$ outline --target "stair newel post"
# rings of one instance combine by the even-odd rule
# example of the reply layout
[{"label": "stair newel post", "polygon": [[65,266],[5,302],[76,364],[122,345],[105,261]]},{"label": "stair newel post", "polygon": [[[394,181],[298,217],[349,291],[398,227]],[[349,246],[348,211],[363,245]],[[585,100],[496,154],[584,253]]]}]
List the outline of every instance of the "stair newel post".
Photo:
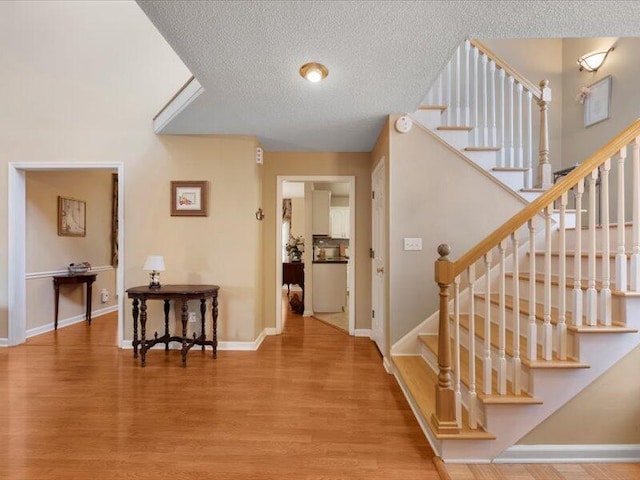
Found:
[{"label": "stair newel post", "polygon": [[518,168],[524,168],[523,149],[523,125],[522,102],[523,86],[521,83],[517,83],[516,88],[516,111],[515,115],[516,123],[515,130],[516,128],[516,137],[515,154],[516,160],[514,165]]},{"label": "stair newel post", "polygon": [[460,301],[459,297],[460,293],[460,276],[456,276],[454,280],[454,363],[454,380],[455,402],[456,419],[458,423],[458,427],[461,428],[462,416],[462,404],[461,381],[460,334]]},{"label": "stair newel post", "polygon": [[582,202],[584,190],[584,179],[581,179],[575,187],[575,197],[576,219],[574,247],[575,247],[574,256],[574,277],[573,300],[573,306],[572,310],[573,316],[573,324],[576,326],[582,326],[583,310],[582,275]]},{"label": "stair newel post", "polygon": [[600,293],[600,311],[599,315],[601,323],[608,326],[611,325],[611,307],[610,272],[610,233],[609,210],[609,175],[611,164],[611,160],[607,159],[603,164],[601,168],[601,191],[600,198],[601,222],[602,261],[601,265],[602,277],[602,287]]},{"label": "stair newel post", "polygon": [[488,145],[494,147],[497,145],[497,138],[496,115],[497,107],[495,81],[496,65],[494,61],[490,60],[489,63],[489,99],[488,97],[489,105],[489,140]]},{"label": "stair newel post", "polygon": [[492,369],[491,346],[491,272],[492,252],[490,251],[484,255],[485,275],[485,289],[484,300],[485,308],[484,333],[483,372],[483,393],[489,395],[492,393]]},{"label": "stair newel post", "polygon": [[526,120],[525,124],[526,146],[525,151],[524,166],[527,170],[525,177],[525,188],[532,188],[533,184],[533,148],[532,125],[532,109],[533,97],[532,92],[527,90],[526,93]]},{"label": "stair newel post", "polygon": [[500,69],[498,73],[498,96],[499,100],[498,107],[499,108],[497,117],[498,129],[498,137],[496,146],[500,146],[500,150],[498,153],[497,167],[506,167],[505,154],[505,79],[506,75],[504,69]]},{"label": "stair newel post", "polygon": [[597,324],[597,305],[596,278],[596,184],[596,180],[598,176],[598,169],[594,169],[587,177],[588,193],[588,220],[589,224],[588,237],[588,288],[586,294],[586,324],[593,326]]},{"label": "stair newel post", "polygon": [[[498,380],[497,388],[500,395],[506,395],[507,379],[506,346],[506,274],[505,247],[505,243],[503,239],[498,245],[499,259],[499,275],[498,288],[499,304],[498,327],[498,364],[497,366]],[[514,309],[519,310],[519,305],[514,303]]]},{"label": "stair newel post", "polygon": [[533,361],[537,360],[537,337],[536,314],[536,246],[535,242],[536,238],[536,228],[533,219],[528,221],[529,239],[529,288],[528,295],[529,299],[528,306],[528,313],[527,350],[527,356],[529,360]]},{"label": "stair newel post", "polygon": [[617,290],[623,292],[627,291],[627,257],[625,249],[625,176],[624,170],[627,153],[626,146],[620,150],[618,160],[617,193],[617,230],[616,269],[616,286]]},{"label": "stair newel post", "polygon": [[482,135],[481,144],[483,146],[488,146],[488,132],[489,128],[488,119],[488,89],[489,91],[488,82],[488,58],[486,54],[481,54],[481,63],[482,85],[482,92],[480,100],[481,102],[481,120],[482,124],[481,129],[481,137]]},{"label": "stair newel post", "polygon": [[463,116],[462,125],[471,125],[470,112],[470,54],[471,44],[467,39],[464,43],[464,55],[463,59],[464,67],[464,79],[463,90],[464,94],[463,109]]},{"label": "stair newel post", "polygon": [[551,220],[553,205],[551,204],[544,209],[545,227],[545,244],[544,267],[544,303],[543,318],[542,341],[543,360],[552,360],[553,338],[553,330],[551,322],[551,293],[552,289],[551,280],[552,261]]},{"label": "stair newel post", "polygon": [[507,91],[508,106],[507,135],[505,149],[507,157],[507,161],[505,162],[505,166],[515,168],[514,139],[515,112],[514,105],[514,78],[510,75],[507,79],[508,85],[508,93]]},{"label": "stair newel post", "polygon": [[439,257],[435,264],[435,280],[439,287],[439,304],[438,363],[439,371],[435,394],[436,410],[431,419],[433,425],[438,433],[458,433],[460,429],[456,417],[456,402],[451,375],[451,359],[449,323],[449,289],[454,280],[454,265],[449,259],[450,247],[442,243],[438,248]]},{"label": "stair newel post", "polygon": [[[513,393],[520,396],[521,390],[521,383],[520,379],[521,371],[520,344],[520,308],[513,308]],[[519,260],[519,240],[516,232],[511,234],[511,239],[513,250],[512,264],[513,276],[513,291],[514,305],[520,305],[520,283]]]},{"label": "stair newel post", "polygon": [[551,166],[549,162],[549,145],[548,122],[548,105],[551,100],[551,91],[548,80],[543,80],[540,82],[541,96],[538,102],[540,109],[540,132],[539,153],[538,178],[541,188],[547,189],[552,186],[552,175]]},{"label": "stair newel post", "polygon": [[480,146],[480,125],[478,100],[480,93],[478,69],[479,69],[479,51],[477,47],[473,47],[472,52],[473,56],[472,63],[472,81],[473,91],[472,116],[473,136],[473,146]]},{"label": "stair newel post", "polygon": [[566,360],[567,354],[567,337],[566,314],[566,220],[566,209],[568,201],[568,195],[565,191],[560,198],[560,214],[559,237],[559,255],[558,278],[559,285],[558,288],[558,323],[557,327],[558,337],[558,358],[561,360]]},{"label": "stair newel post", "polygon": [[630,290],[636,292],[640,291],[640,137],[636,137],[632,142],[632,189],[631,193],[632,197],[632,252],[630,264]]},{"label": "stair newel post", "polygon": [[475,336],[475,264],[468,267],[467,272],[469,296],[469,342],[468,346],[469,362],[469,400],[468,404],[469,420],[469,426],[473,429],[477,428],[478,422],[478,415],[476,401],[477,397],[476,384],[476,375]]}]

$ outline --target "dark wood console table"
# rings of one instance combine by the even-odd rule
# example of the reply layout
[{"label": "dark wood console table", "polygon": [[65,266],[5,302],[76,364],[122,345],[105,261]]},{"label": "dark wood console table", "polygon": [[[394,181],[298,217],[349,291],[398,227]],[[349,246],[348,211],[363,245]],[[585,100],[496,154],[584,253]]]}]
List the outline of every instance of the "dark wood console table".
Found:
[{"label": "dark wood console table", "polygon": [[[169,351],[169,343],[176,341],[181,343],[182,366],[186,367],[186,354],[195,345],[201,345],[203,352],[206,345],[211,345],[213,350],[213,358],[217,358],[217,327],[218,305],[217,299],[219,287],[215,285],[164,285],[158,288],[151,288],[147,286],[134,287],[127,290],[128,298],[133,299],[133,342],[134,358],[138,357],[139,348],[142,368],[146,365],[146,352],[155,345],[159,343],[165,343],[165,351]],[[146,340],[147,300],[164,300],[164,316],[165,330],[164,335],[160,336],[156,332],[153,339]],[[198,338],[194,332],[193,339],[187,338],[188,310],[188,300],[200,299],[201,327],[201,334]],[[175,300],[176,309],[179,300],[181,310],[182,336],[170,335],[169,330],[170,300]],[[205,325],[206,302],[208,298],[212,298],[212,340],[206,340]],[[141,338],[138,340],[138,317],[141,325]]]},{"label": "dark wood console table", "polygon": [[288,286],[288,294],[290,293],[290,284],[296,284],[300,286],[302,290],[302,301],[304,302],[304,262],[285,262],[281,265],[283,265],[282,279],[282,284]]},{"label": "dark wood console table", "polygon": [[59,295],[60,285],[73,285],[86,283],[86,308],[85,312],[86,318],[90,326],[91,322],[92,302],[92,285],[98,275],[94,273],[83,273],[81,274],[70,274],[54,275],[53,277],[55,305],[54,330],[57,330],[58,323],[59,301]]}]

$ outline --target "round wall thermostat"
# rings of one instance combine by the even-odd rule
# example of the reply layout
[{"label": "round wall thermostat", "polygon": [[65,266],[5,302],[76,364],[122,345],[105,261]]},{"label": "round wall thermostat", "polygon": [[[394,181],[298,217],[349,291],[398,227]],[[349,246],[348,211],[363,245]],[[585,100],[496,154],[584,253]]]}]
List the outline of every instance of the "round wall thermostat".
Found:
[{"label": "round wall thermostat", "polygon": [[410,131],[413,123],[410,117],[406,115],[403,115],[396,120],[395,125],[396,130],[400,133],[406,133]]}]

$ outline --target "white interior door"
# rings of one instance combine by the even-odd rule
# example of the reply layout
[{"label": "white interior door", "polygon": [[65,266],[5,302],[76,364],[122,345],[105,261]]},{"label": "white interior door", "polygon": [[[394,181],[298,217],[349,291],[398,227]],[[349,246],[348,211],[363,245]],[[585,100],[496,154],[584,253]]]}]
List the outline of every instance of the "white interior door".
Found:
[{"label": "white interior door", "polygon": [[384,157],[377,166],[372,175],[372,246],[373,250],[372,267],[372,338],[384,356],[386,351],[385,332],[385,314],[386,308],[385,301],[385,284],[386,280],[385,263],[386,240],[385,231],[385,162]]}]

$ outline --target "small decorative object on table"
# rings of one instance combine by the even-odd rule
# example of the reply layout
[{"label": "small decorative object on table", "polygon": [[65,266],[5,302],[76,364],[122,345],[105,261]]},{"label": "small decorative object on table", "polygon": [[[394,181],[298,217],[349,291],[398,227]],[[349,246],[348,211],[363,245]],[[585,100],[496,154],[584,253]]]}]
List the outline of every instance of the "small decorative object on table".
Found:
[{"label": "small decorative object on table", "polygon": [[160,272],[165,270],[165,266],[163,256],[157,255],[148,256],[143,267],[143,270],[150,271],[150,277],[149,288],[161,288],[160,279]]},{"label": "small decorative object on table", "polygon": [[301,236],[295,237],[290,234],[289,240],[286,246],[286,250],[289,256],[291,262],[296,262],[301,261],[304,250],[304,238]]},{"label": "small decorative object on table", "polygon": [[88,272],[91,268],[91,266],[89,262],[82,262],[80,263],[73,263],[69,264],[68,269],[69,273],[72,274],[79,274]]}]

